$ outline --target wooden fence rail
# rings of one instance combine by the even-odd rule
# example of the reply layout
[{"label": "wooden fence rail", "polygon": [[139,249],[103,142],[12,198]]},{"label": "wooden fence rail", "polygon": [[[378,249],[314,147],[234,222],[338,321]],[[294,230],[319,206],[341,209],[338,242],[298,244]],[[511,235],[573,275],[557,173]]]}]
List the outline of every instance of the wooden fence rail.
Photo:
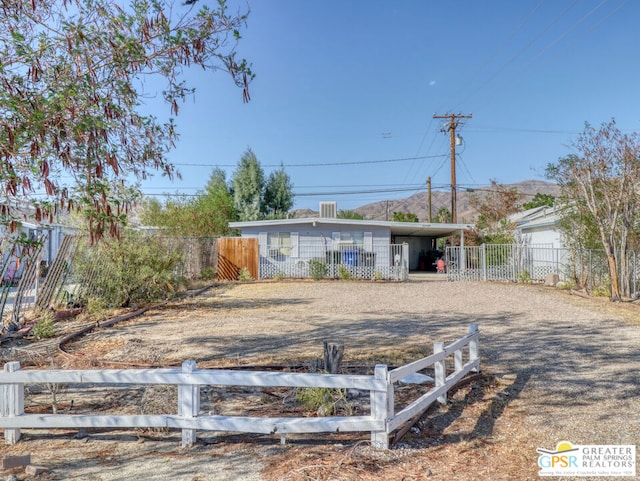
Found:
[{"label": "wooden fence rail", "polygon": [[[435,401],[446,403],[446,393],[469,372],[479,368],[478,331],[476,324],[471,324],[469,334],[445,347],[442,343],[434,343],[434,354],[391,371],[384,365],[377,365],[373,376],[359,375],[322,374],[219,370],[197,370],[195,361],[184,361],[181,369],[74,370],[20,370],[19,362],[8,362],[0,374],[0,429],[4,429],[5,443],[14,445],[20,438],[20,429],[95,428],[173,428],[182,430],[182,446],[195,444],[197,430],[279,434],[283,443],[287,433],[305,433],[370,431],[373,447],[386,450],[389,445],[389,434],[405,422],[422,413]],[[317,387],[361,390],[370,392],[370,415],[360,416],[258,418],[237,416],[205,415],[200,413],[200,387],[205,385],[276,387]],[[178,386],[178,399],[177,414],[155,415],[124,415],[24,414],[24,385],[29,383],[68,384],[161,384]],[[394,411],[394,384],[408,375],[431,366],[435,368],[435,386],[395,415]],[[447,376],[446,357],[454,355],[454,370]],[[467,363],[463,363],[463,350],[468,347]]]}]

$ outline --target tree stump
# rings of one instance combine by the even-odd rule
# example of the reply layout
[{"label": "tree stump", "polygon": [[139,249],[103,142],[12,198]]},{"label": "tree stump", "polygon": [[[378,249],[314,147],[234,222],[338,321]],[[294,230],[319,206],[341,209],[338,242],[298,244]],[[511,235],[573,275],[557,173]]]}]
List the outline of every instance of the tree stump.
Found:
[{"label": "tree stump", "polygon": [[330,344],[327,340],[323,342],[324,352],[324,370],[331,374],[336,374],[338,373],[343,356],[344,352],[344,345],[341,343]]}]

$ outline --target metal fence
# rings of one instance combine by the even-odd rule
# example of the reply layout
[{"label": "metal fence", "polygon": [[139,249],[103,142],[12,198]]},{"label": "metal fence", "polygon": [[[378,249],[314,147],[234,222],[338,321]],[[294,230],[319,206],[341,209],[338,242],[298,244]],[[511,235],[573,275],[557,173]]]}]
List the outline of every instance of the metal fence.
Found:
[{"label": "metal fence", "polygon": [[337,278],[351,277],[365,279],[408,280],[409,249],[407,244],[386,244],[384,245],[374,245],[366,250],[357,246],[342,246],[330,249],[323,245],[276,245],[260,246],[259,266],[259,278],[264,279],[281,277],[292,278],[307,278],[314,277]]},{"label": "metal fence", "polygon": [[[480,246],[446,247],[446,266],[448,280],[528,282],[543,282],[548,274],[556,274],[560,281],[571,281],[590,292],[599,289],[606,289],[609,283],[609,270],[605,253],[601,250],[590,250],[574,251],[564,248],[556,248],[544,246],[502,245],[485,244]],[[640,286],[640,252],[630,251],[624,261],[624,266],[620,266],[622,294],[629,297],[636,295]]]},{"label": "metal fence", "polygon": [[448,276],[450,280],[479,280],[486,281],[490,280],[519,281],[527,280],[538,281],[543,281],[548,274],[556,274],[565,279],[569,260],[569,250],[537,246],[503,245],[484,244],[480,246],[454,247],[447,247],[446,254]]}]

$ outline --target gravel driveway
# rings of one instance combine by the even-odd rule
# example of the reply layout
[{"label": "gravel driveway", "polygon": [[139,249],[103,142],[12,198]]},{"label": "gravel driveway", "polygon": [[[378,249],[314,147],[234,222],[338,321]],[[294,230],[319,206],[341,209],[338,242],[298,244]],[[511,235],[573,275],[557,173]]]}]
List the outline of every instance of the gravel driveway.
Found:
[{"label": "gravel driveway", "polygon": [[[562,439],[577,444],[640,444],[640,323],[636,305],[617,306],[602,300],[586,299],[553,289],[529,285],[451,282],[433,276],[401,283],[337,282],[271,282],[225,285],[212,289],[199,297],[91,335],[76,343],[73,349],[99,351],[102,358],[123,361],[176,361],[207,358],[216,362],[258,363],[282,359],[302,359],[320,355],[323,340],[343,340],[347,359],[378,348],[387,352],[429,348],[435,340],[449,342],[466,333],[470,322],[478,322],[481,332],[481,369],[501,380],[501,400],[482,424],[482,436],[486,443],[471,450],[460,449],[460,440],[477,436],[480,423],[461,412],[457,424],[439,435],[440,445],[449,446],[439,454],[440,463],[433,462],[429,479],[538,479],[536,446],[551,449]],[[270,477],[264,471],[265,451],[240,456],[241,466],[233,464],[219,447],[200,447],[192,452],[193,467],[181,462],[180,473],[161,463],[150,465],[148,456],[131,456],[116,472],[93,474],[89,479],[104,480],[136,479],[136,473],[146,472],[146,479],[168,479],[195,481],[235,479],[256,480]],[[84,479],[62,462],[53,472],[69,474],[68,479]],[[28,449],[26,442],[4,450],[8,452]],[[82,461],[78,460],[75,470],[82,470]],[[418,455],[430,456],[427,448]],[[207,469],[199,463],[206,459]],[[176,454],[176,462],[185,460]]]}]

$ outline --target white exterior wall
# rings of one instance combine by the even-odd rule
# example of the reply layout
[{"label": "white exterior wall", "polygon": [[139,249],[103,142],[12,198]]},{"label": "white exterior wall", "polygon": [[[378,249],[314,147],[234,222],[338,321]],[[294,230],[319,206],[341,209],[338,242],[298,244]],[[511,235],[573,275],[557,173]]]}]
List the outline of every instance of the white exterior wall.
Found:
[{"label": "white exterior wall", "polygon": [[526,241],[527,245],[545,245],[556,248],[563,248],[565,246],[560,233],[552,226],[543,226],[535,228],[523,229],[521,231],[523,237]]},{"label": "white exterior wall", "polygon": [[[260,253],[261,276],[270,277],[270,272],[276,272],[280,269],[289,269],[292,275],[305,275],[308,261],[314,259],[333,264],[344,264],[354,266],[360,273],[364,267],[373,274],[378,266],[389,268],[393,263],[390,245],[390,228],[365,225],[357,226],[323,223],[315,227],[311,224],[260,226],[241,229],[243,238],[258,238]],[[283,248],[267,245],[271,233],[290,233],[290,246]],[[341,234],[350,234],[356,232],[362,234],[361,241],[353,245],[341,240]],[[297,265],[296,269],[290,270],[292,265]]]},{"label": "white exterior wall", "polygon": [[[311,225],[296,225],[288,227],[282,226],[266,226],[246,228],[242,228],[242,237],[255,238],[261,239],[261,234],[265,234],[281,232],[288,232],[297,234],[300,248],[309,247],[326,247],[329,251],[337,247],[334,234],[338,233],[365,232],[365,237],[368,237],[366,233],[370,233],[372,246],[378,246],[389,245],[390,241],[390,230],[387,228],[383,228],[368,226],[364,226],[356,228],[352,226],[342,225],[329,225],[324,223],[320,226],[314,227]],[[365,240],[364,248],[367,250],[367,241]]]}]

